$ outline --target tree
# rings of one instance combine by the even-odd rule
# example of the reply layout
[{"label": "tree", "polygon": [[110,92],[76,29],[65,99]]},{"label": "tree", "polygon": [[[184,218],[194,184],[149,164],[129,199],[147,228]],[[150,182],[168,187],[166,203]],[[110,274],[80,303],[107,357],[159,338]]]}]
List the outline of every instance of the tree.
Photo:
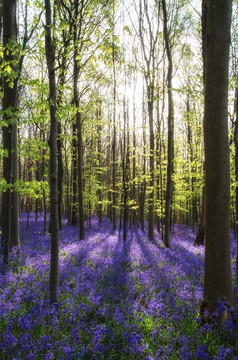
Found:
[{"label": "tree", "polygon": [[[150,17],[149,6],[147,0],[140,0],[139,7],[139,27],[138,36],[140,41],[143,57],[145,63],[144,74],[146,86],[146,96],[147,103],[149,123],[149,155],[150,183],[149,181],[150,190],[148,212],[148,236],[150,240],[154,241],[154,182],[155,176],[154,172],[155,168],[155,155],[154,122],[154,118],[155,86],[155,78],[156,68],[158,64],[158,59],[156,55],[156,49],[159,39],[158,32],[159,34],[159,24],[158,20],[154,25],[153,21]],[[146,31],[145,30],[148,26],[148,39],[145,35]],[[159,18],[159,11],[157,15]]]},{"label": "tree", "polygon": [[[207,54],[206,53],[207,48],[206,44],[206,40],[208,15],[208,0],[203,0],[202,3],[202,16],[201,20],[202,24],[202,48],[203,68],[203,80],[205,84],[205,78],[206,58]],[[202,210],[201,217],[197,234],[195,241],[195,245],[200,245],[204,243],[204,237],[205,233],[204,228],[204,209],[205,205],[204,200],[205,196],[204,194],[205,190],[203,186],[202,206]]]},{"label": "tree", "polygon": [[49,95],[50,117],[50,136],[49,140],[50,150],[50,210],[51,232],[51,249],[50,272],[50,283],[49,285],[51,302],[57,301],[58,281],[58,268],[59,246],[59,231],[58,208],[58,190],[57,167],[57,128],[56,105],[56,91],[55,68],[55,52],[54,43],[52,35],[52,14],[50,0],[45,0],[45,13],[46,23],[45,44],[49,83]]},{"label": "tree", "polygon": [[205,69],[205,102],[204,125],[205,161],[205,263],[204,290],[204,297],[201,305],[200,312],[203,319],[205,318],[205,314],[204,309],[207,309],[209,313],[213,313],[217,308],[219,302],[225,301],[226,308],[221,319],[223,321],[228,318],[228,309],[234,307],[234,296],[233,292],[230,253],[230,224],[229,220],[230,210],[229,195],[230,197],[230,175],[229,158],[227,109],[228,105],[228,76],[230,33],[232,0],[211,0],[209,4],[208,13],[208,19],[206,43],[207,59]]},{"label": "tree", "polygon": [[17,99],[17,83],[16,70],[14,64],[17,32],[16,17],[16,0],[3,0],[2,4],[3,6],[3,35],[4,57],[4,62],[5,66],[3,84],[3,117],[4,121],[3,132],[3,149],[6,150],[7,155],[4,156],[3,163],[3,175],[6,182],[6,189],[3,193],[2,200],[2,241],[4,256],[4,264],[8,266],[11,235],[11,187],[13,180],[12,178],[13,174],[13,155],[14,125],[16,122],[15,112]]},{"label": "tree", "polygon": [[17,1],[12,1],[8,2],[2,1],[1,3],[2,7],[0,16],[3,18],[3,32],[4,60],[2,65],[3,69],[3,90],[4,94],[3,101],[3,147],[8,154],[4,159],[3,164],[3,175],[7,185],[6,190],[3,195],[2,209],[3,233],[2,241],[4,249],[4,261],[6,264],[10,247],[17,246],[20,250],[19,227],[19,194],[16,188],[18,179],[18,129],[19,82],[21,77],[26,48],[36,29],[41,15],[36,14],[30,32],[28,28],[28,1],[25,1],[24,14],[22,15],[24,19],[22,38],[17,42],[18,28],[16,19]]},{"label": "tree", "polygon": [[171,213],[172,191],[172,180],[173,168],[174,146],[173,142],[174,132],[174,111],[173,107],[172,86],[172,78],[173,64],[172,59],[170,39],[169,40],[168,23],[166,1],[162,0],[162,5],[164,21],[164,38],[166,50],[168,61],[168,148],[167,171],[167,182],[166,193],[165,216],[165,230],[164,241],[166,246],[169,247],[169,243],[171,220]]}]

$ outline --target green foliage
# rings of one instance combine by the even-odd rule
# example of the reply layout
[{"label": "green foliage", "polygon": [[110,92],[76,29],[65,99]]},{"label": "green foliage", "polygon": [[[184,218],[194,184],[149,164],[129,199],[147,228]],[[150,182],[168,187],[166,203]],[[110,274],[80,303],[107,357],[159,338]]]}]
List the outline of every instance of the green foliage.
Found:
[{"label": "green foliage", "polygon": [[44,190],[48,189],[48,183],[45,181],[33,181],[27,182],[22,180],[18,180],[14,185],[14,189],[21,195],[25,195],[33,199],[42,198],[42,191],[44,188]]},{"label": "green foliage", "polygon": [[16,191],[21,195],[24,196],[34,199],[42,198],[42,189],[47,190],[48,188],[48,183],[45,181],[38,181],[24,182],[23,180],[19,180],[17,181],[13,184],[7,184],[4,178],[0,178],[0,191],[4,192],[9,189]]}]

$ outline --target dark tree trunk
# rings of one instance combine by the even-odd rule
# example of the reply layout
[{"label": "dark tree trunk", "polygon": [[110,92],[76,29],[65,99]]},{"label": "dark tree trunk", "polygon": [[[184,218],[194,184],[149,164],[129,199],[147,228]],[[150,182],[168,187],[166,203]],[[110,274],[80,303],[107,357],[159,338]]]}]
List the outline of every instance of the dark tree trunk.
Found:
[{"label": "dark tree trunk", "polygon": [[57,128],[56,105],[56,91],[55,68],[55,51],[51,28],[52,24],[51,15],[51,7],[50,0],[45,0],[46,31],[45,42],[47,64],[48,70],[50,95],[49,93],[50,117],[50,137],[49,141],[50,147],[50,208],[51,230],[51,249],[50,272],[50,281],[49,286],[51,303],[57,301],[58,295],[58,268],[59,246],[59,231],[58,208],[58,182],[57,159]]},{"label": "dark tree trunk", "polygon": [[[64,168],[63,163],[62,146],[63,142],[62,137],[62,130],[61,121],[62,120],[58,119],[58,132],[57,136],[58,164],[58,204],[59,228],[61,231],[62,227],[62,204],[63,190]],[[57,107],[59,110],[62,104],[63,96],[63,88],[65,84],[67,71],[67,66],[68,44],[68,40],[66,40],[66,35],[64,31],[63,30],[63,35],[64,49],[62,57],[62,60],[59,77],[59,88],[57,100]]]},{"label": "dark tree trunk", "polygon": [[[4,113],[3,118],[6,124],[3,128],[3,149],[7,151],[8,155],[3,157],[3,175],[8,187],[3,193],[2,198],[2,235],[3,257],[4,264],[8,266],[9,260],[9,256],[11,237],[11,200],[11,186],[13,182],[13,163],[15,163],[13,154],[14,148],[13,144],[14,136],[16,137],[16,126],[10,121],[14,116],[14,112],[16,108],[17,96],[17,81],[15,80],[12,87],[7,76],[4,76],[3,83],[3,109]],[[16,0],[2,0],[3,10],[3,35],[4,57],[4,61],[10,65],[14,69],[13,61],[16,58],[11,50],[12,45],[9,46],[9,50],[5,49],[12,39],[16,41],[17,28],[16,25]],[[14,121],[17,121],[16,117]]]},{"label": "dark tree trunk", "polygon": [[206,40],[207,54],[207,60],[205,70],[205,103],[204,126],[205,162],[205,263],[204,290],[204,297],[200,309],[201,315],[205,320],[204,309],[207,309],[209,313],[213,313],[217,309],[218,301],[225,301],[226,308],[220,320],[222,322],[229,317],[228,309],[234,307],[234,296],[232,282],[230,251],[230,172],[229,155],[228,132],[228,80],[229,58],[230,34],[231,18],[232,0],[210,0],[208,14],[207,41]]},{"label": "dark tree trunk", "polygon": [[[209,0],[202,0],[202,20],[201,18],[202,26],[202,47],[203,67],[203,81],[205,85],[205,74],[206,66],[207,46],[207,32],[208,12]],[[204,225],[205,218],[204,220],[205,196],[205,190],[203,186],[202,193],[202,211],[198,230],[196,240],[195,238],[195,243],[196,245],[200,245],[204,244],[205,230],[204,231],[205,223]]]},{"label": "dark tree trunk", "polygon": [[205,197],[205,190],[203,186],[202,193],[202,207],[199,228],[198,226],[198,230],[194,244],[195,245],[202,245],[204,244],[205,232],[204,226],[205,228],[204,219],[204,211],[205,205],[204,201]]},{"label": "dark tree trunk", "polygon": [[[82,120],[81,113],[79,108],[80,104],[80,96],[78,88],[79,84],[80,70],[80,64],[78,58],[80,52],[80,48],[78,44],[77,28],[74,26],[74,72],[73,76],[74,80],[74,104],[76,108],[76,125],[77,129],[78,151],[78,202],[79,224],[79,237],[82,241],[85,237],[84,226],[84,214],[83,193],[83,152],[82,129]],[[78,13],[78,7],[75,12]],[[82,14],[79,15],[82,16]],[[75,176],[76,178],[76,173]]]},{"label": "dark tree trunk", "polygon": [[172,61],[171,48],[168,30],[167,21],[167,16],[166,1],[162,0],[162,4],[164,21],[164,35],[166,50],[168,61],[168,80],[167,78],[168,84],[168,152],[167,157],[168,155],[167,166],[167,178],[166,193],[165,216],[165,227],[164,242],[166,247],[170,247],[171,215],[172,193],[173,184],[172,182],[173,166],[173,148],[174,126],[174,111],[173,107],[172,86],[172,72],[173,66]]}]

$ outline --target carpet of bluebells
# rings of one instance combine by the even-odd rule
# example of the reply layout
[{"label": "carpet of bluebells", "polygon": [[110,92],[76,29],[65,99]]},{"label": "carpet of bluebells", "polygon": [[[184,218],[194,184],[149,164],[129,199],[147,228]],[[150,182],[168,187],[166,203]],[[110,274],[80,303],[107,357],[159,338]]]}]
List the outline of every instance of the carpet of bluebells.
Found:
[{"label": "carpet of bluebells", "polygon": [[[40,216],[36,222],[33,213],[30,218],[29,229],[26,229],[26,215],[22,214],[20,221],[21,255],[12,252],[10,269],[4,274],[0,271],[0,360],[56,359],[60,360],[95,359],[133,360],[132,359],[156,360],[167,359],[238,359],[238,332],[236,324],[225,324],[224,329],[214,330],[213,324],[201,326],[198,319],[199,302],[202,298],[204,253],[204,246],[193,246],[195,235],[191,229],[180,225],[175,225],[171,235],[171,248],[167,250],[157,232],[154,243],[149,242],[145,232],[135,227],[128,229],[127,242],[123,242],[123,233],[119,230],[112,232],[112,226],[108,220],[104,220],[100,228],[95,218],[90,229],[86,229],[86,241],[79,241],[77,228],[67,226],[65,222],[60,233],[59,298],[58,303],[50,304],[48,289],[50,250],[50,235],[43,236],[43,220]],[[236,284],[235,266],[236,244],[233,238],[231,242],[232,261],[236,299],[238,291]]]}]

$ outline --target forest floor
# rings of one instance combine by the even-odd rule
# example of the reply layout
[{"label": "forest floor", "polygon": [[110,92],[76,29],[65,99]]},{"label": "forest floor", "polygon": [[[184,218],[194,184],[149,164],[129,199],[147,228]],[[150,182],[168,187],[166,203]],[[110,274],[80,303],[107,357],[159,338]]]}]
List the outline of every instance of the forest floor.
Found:
[{"label": "forest floor", "polygon": [[[33,213],[30,218],[29,229],[26,229],[26,215],[22,214],[20,221],[21,255],[12,252],[10,270],[0,276],[0,360],[56,359],[60,360],[97,359],[131,360],[136,359],[152,360],[171,359],[238,359],[238,327],[227,323],[223,330],[214,330],[212,324],[201,326],[198,320],[199,303],[202,298],[203,282],[204,246],[194,246],[195,235],[190,228],[179,225],[174,226],[171,236],[171,248],[165,248],[157,232],[154,243],[148,242],[147,233],[135,227],[127,232],[127,242],[123,242],[123,232],[112,230],[112,225],[105,219],[99,228],[97,221],[92,221],[92,228],[86,231],[86,241],[78,241],[78,228],[69,227],[64,224],[60,236],[59,293],[59,302],[51,305],[49,301],[48,283],[49,279],[50,235],[43,236],[43,218],[39,217],[37,223]],[[232,262],[236,300],[237,304],[238,289],[235,268],[236,243],[231,239]]]}]

